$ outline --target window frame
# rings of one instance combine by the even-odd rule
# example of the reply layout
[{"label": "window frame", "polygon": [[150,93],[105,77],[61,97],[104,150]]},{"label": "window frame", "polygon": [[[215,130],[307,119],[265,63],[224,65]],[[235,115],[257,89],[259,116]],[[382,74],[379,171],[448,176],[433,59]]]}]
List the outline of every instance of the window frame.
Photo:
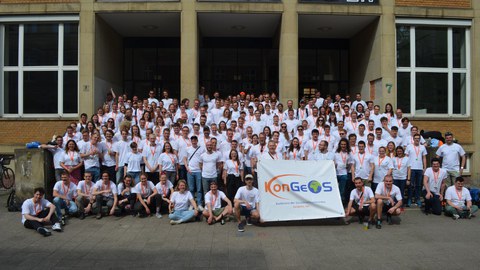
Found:
[{"label": "window frame", "polygon": [[[397,18],[395,21],[395,28],[402,25],[409,27],[410,35],[410,63],[409,67],[399,67],[397,63],[397,57],[395,57],[395,77],[396,85],[398,85],[398,73],[409,73],[410,77],[410,113],[405,113],[405,116],[411,117],[430,118],[471,118],[471,32],[472,20],[453,20]],[[438,113],[416,114],[416,73],[426,73],[447,74],[448,80],[447,113]],[[418,26],[439,27],[447,29],[447,67],[441,68],[435,67],[416,67],[416,44],[415,31]],[[465,28],[465,68],[453,68],[453,28]],[[454,74],[465,74],[466,85],[465,96],[465,114],[457,113],[453,113],[454,101],[453,93],[454,89]],[[397,53],[397,31],[395,31],[395,56]],[[398,94],[396,97],[398,106]]]},{"label": "window frame", "polygon": [[[18,91],[17,95],[18,101],[18,113],[5,113],[4,108],[4,101],[0,102],[0,117],[5,118],[67,118],[78,117],[80,101],[79,94],[80,85],[79,78],[79,69],[80,53],[77,54],[77,65],[64,65],[64,25],[68,23],[78,23],[78,34],[77,43],[78,53],[80,50],[80,28],[78,15],[58,15],[56,16],[14,16],[0,17],[0,97],[4,98],[4,76],[5,72],[17,72],[18,76]],[[35,23],[51,23],[58,26],[58,60],[57,65],[45,66],[24,66],[24,28],[25,24],[33,24]],[[24,113],[24,101],[23,97],[24,91],[24,72],[30,72],[32,71],[44,71],[57,72],[57,113]],[[4,58],[5,24],[18,24],[19,28],[18,37],[18,62],[16,66],[5,66]],[[77,71],[77,113],[64,113],[63,105],[64,101],[63,97],[64,71]]]}]

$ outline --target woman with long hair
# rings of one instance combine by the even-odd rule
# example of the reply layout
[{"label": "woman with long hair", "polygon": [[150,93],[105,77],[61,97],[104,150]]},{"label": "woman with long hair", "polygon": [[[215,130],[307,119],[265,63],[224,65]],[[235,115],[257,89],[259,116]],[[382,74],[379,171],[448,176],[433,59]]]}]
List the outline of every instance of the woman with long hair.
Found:
[{"label": "woman with long hair", "polygon": [[294,137],[291,142],[287,151],[287,152],[284,153],[284,159],[287,160],[302,160],[304,156],[304,151],[301,151],[301,148],[299,140],[297,137]]},{"label": "woman with long hair", "polygon": [[341,196],[343,202],[346,202],[347,198],[345,192],[348,179],[348,172],[347,168],[351,165],[352,162],[350,144],[346,138],[342,138],[339,142],[336,150],[334,156],[334,163],[335,163],[337,179]]},{"label": "woman with long hair", "polygon": [[80,156],[79,149],[75,141],[70,139],[65,146],[65,153],[61,156],[60,165],[65,170],[69,173],[70,181],[77,185],[81,178],[81,168],[83,165],[83,160]]},{"label": "woman with long hair", "polygon": [[171,142],[165,142],[163,149],[163,151],[159,158],[159,171],[160,173],[165,172],[167,179],[171,182],[175,184],[178,180],[178,159],[176,155],[174,154],[173,149],[170,143]]},{"label": "woman with long hair", "polygon": [[232,202],[239,187],[243,186],[243,180],[244,172],[243,163],[239,159],[239,155],[236,149],[232,149],[229,155],[229,159],[225,163],[222,177],[225,185],[227,189],[227,196]]},{"label": "woman with long hair", "polygon": [[[191,193],[188,189],[186,181],[182,179],[183,180],[179,180],[175,190],[170,198],[170,203],[169,208],[170,212],[169,216],[171,225],[174,225],[187,222],[193,220],[195,216],[199,214],[197,205]],[[190,206],[192,206],[194,210],[189,210]]]}]

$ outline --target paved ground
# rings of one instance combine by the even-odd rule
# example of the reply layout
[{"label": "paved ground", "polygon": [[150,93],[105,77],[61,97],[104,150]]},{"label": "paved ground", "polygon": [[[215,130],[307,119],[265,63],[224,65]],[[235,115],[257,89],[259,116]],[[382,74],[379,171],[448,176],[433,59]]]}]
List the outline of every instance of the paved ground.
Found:
[{"label": "paved ground", "polygon": [[347,268],[364,269],[479,269],[480,217],[469,220],[455,220],[442,216],[425,216],[416,208],[407,210],[400,225],[386,225],[380,230],[376,229],[364,230],[360,224],[340,225],[337,221],[309,222],[305,224],[281,223],[265,227],[247,226],[244,233],[237,232],[235,223],[208,225],[203,222],[171,226],[165,217],[160,220],[154,217],[141,219],[129,216],[120,218],[108,217],[98,220],[88,216],[85,220],[71,219],[62,233],[53,232],[52,236],[45,238],[31,230],[24,229],[20,221],[20,213],[9,213],[4,206],[6,196],[0,196],[2,206],[0,210],[0,264],[2,269],[142,269],[157,267],[161,269],[182,269],[197,268],[220,269],[343,269]]}]

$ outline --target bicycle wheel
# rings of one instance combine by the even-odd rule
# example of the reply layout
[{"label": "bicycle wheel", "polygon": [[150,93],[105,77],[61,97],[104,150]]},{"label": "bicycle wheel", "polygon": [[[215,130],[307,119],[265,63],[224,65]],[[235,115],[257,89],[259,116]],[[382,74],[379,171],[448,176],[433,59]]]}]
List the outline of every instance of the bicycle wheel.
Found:
[{"label": "bicycle wheel", "polygon": [[15,176],[14,171],[10,168],[4,168],[2,180],[3,187],[6,189],[10,189],[14,185],[15,181]]}]

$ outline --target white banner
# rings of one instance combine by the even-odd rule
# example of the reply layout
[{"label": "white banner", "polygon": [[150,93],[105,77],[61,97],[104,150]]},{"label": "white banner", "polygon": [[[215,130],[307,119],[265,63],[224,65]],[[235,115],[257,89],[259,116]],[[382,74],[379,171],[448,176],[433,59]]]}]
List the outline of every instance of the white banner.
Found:
[{"label": "white banner", "polygon": [[260,205],[260,210],[261,218],[265,221],[283,221],[294,220],[317,219],[340,217],[344,217],[344,210],[342,204],[337,182],[335,169],[333,161],[304,161],[282,160],[260,160],[258,164],[258,182],[261,200]]}]

